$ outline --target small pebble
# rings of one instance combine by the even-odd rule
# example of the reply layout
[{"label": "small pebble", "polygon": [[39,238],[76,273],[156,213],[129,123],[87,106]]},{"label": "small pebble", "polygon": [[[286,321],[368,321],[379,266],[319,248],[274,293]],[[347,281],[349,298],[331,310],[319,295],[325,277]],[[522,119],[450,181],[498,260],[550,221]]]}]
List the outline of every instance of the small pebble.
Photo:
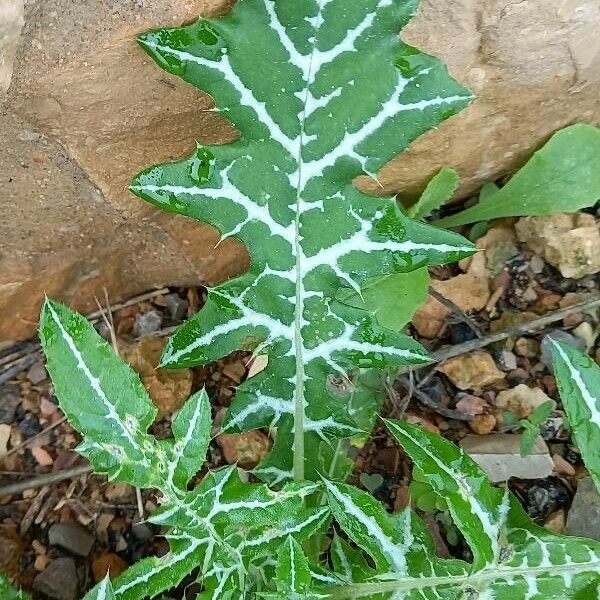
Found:
[{"label": "small pebble", "polygon": [[520,356],[528,358],[532,358],[536,357],[539,351],[540,347],[539,342],[534,339],[525,337],[521,337],[516,340],[514,349],[516,354]]},{"label": "small pebble", "polygon": [[36,576],[33,583],[34,590],[41,593],[54,600],[76,600],[78,591],[78,582],[76,566],[73,559],[64,557],[55,559],[47,566],[43,572]]},{"label": "small pebble", "polygon": [[84,557],[88,556],[95,542],[95,538],[86,529],[75,523],[71,522],[66,522],[62,523],[55,523],[49,528],[48,538],[50,545],[58,546],[74,554]]},{"label": "small pebble", "polygon": [[533,255],[529,262],[531,270],[534,274],[539,274],[543,272],[545,265],[545,261],[541,257],[537,255]]},{"label": "small pebble", "polygon": [[16,410],[21,401],[19,385],[7,384],[0,388],[0,424],[4,423],[11,424],[14,420]]},{"label": "small pebble", "polygon": [[31,437],[37,434],[41,431],[41,427],[37,416],[31,413],[27,413],[24,418],[19,424],[19,429],[23,436],[27,437]]},{"label": "small pebble", "polygon": [[36,363],[28,370],[27,377],[32,384],[36,385],[44,381],[49,377],[46,370],[42,363]]},{"label": "small pebble", "polygon": [[134,335],[139,338],[152,334],[159,330],[162,324],[162,314],[155,310],[144,313],[138,313],[136,316],[133,331]]}]

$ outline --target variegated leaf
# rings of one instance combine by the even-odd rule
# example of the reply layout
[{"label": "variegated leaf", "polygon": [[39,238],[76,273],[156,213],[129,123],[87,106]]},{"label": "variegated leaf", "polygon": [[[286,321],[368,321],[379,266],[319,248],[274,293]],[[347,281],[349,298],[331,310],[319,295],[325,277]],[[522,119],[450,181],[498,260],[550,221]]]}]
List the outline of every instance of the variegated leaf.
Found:
[{"label": "variegated leaf", "polygon": [[599,490],[600,488],[600,367],[586,354],[568,345],[553,341],[552,348],[554,371],[563,405],[566,411],[575,439],[580,450],[584,461]]},{"label": "variegated leaf", "polygon": [[185,491],[188,481],[200,470],[206,459],[206,455],[210,439],[212,422],[210,405],[206,391],[202,389],[189,398],[172,423],[172,430],[174,437],[174,442],[168,442],[168,461],[166,465],[166,484],[168,488],[175,486]]},{"label": "variegated leaf", "polygon": [[[600,543],[556,534],[534,525],[515,498],[500,491],[495,496],[484,486],[489,486],[486,476],[469,457],[458,455],[459,451],[454,445],[440,437],[405,423],[387,422],[388,426],[415,462],[450,505],[454,504],[453,512],[456,523],[470,539],[471,549],[482,557],[493,543],[489,525],[477,533],[467,515],[466,528],[462,523],[466,515],[459,485],[466,475],[470,481],[477,480],[484,500],[474,512],[491,511],[484,523],[498,522],[498,515],[503,515],[501,531],[498,537],[499,549],[493,560],[482,565],[481,558],[470,565],[436,557],[431,539],[415,516],[410,517],[411,526],[407,527],[409,511],[399,514],[396,536],[403,535],[406,540],[412,532],[413,540],[405,544],[404,559],[405,568],[401,578],[386,568],[367,581],[362,578],[330,590],[330,598],[383,598],[391,600],[429,600],[436,598],[459,600],[536,600],[596,598],[600,579]],[[389,527],[391,516],[369,504],[369,496],[364,492],[354,490],[351,495],[337,485],[338,497],[332,507],[336,519],[352,539],[371,554],[373,543],[367,535],[356,535],[356,531],[371,531],[374,539],[377,530],[372,521],[374,514],[378,527],[384,523]],[[448,485],[449,476],[455,479],[456,485]],[[338,510],[338,506],[345,506],[345,515]],[[390,543],[398,537],[390,536]],[[439,458],[432,460],[433,453]]]},{"label": "variegated leaf", "polygon": [[474,553],[474,568],[481,569],[498,562],[505,533],[504,529],[508,510],[508,495],[491,485],[488,478],[476,464],[456,446],[448,444],[444,439],[403,422],[393,421],[386,421],[387,428],[409,455],[437,494],[443,497],[455,522]]},{"label": "variegated leaf", "polygon": [[109,573],[107,573],[103,580],[102,580],[91,590],[84,596],[83,600],[116,600],[115,594],[109,577]]},{"label": "variegated leaf", "polygon": [[84,317],[51,300],[46,300],[42,308],[40,323],[40,339],[47,358],[47,365],[61,408],[71,423],[85,438],[78,451],[88,457],[97,472],[108,473],[110,478],[127,482],[139,487],[156,487],[162,477],[158,462],[151,460],[158,449],[154,438],[146,432],[157,412],[137,374],[114,354],[113,350],[98,334]]},{"label": "variegated leaf", "polygon": [[211,289],[204,309],[172,336],[161,363],[173,367],[208,363],[239,349],[269,352],[269,365],[264,372],[241,385],[223,428],[229,432],[276,425],[277,437],[273,453],[256,472],[270,482],[316,477],[328,467],[317,462],[319,446],[330,445],[359,431],[341,404],[327,389],[329,375],[344,375],[351,369],[423,363],[425,350],[410,339],[380,327],[368,311],[340,304],[335,295],[344,287],[357,291],[370,278],[453,261],[473,253],[472,245],[457,235],[411,221],[401,214],[393,198],[370,198],[352,186],[355,176],[374,173],[418,136],[465,106],[472,96],[452,80],[439,62],[398,41],[397,32],[413,15],[417,0],[366,0],[349,4],[346,0],[238,0],[230,15],[180,28],[153,31],[139,36],[140,45],[163,67],[213,96],[218,110],[240,130],[240,139],[224,146],[201,147],[187,160],[151,168],[137,175],[130,190],[156,206],[213,224],[224,237],[236,236],[246,244],[251,257],[251,268],[242,276]]}]

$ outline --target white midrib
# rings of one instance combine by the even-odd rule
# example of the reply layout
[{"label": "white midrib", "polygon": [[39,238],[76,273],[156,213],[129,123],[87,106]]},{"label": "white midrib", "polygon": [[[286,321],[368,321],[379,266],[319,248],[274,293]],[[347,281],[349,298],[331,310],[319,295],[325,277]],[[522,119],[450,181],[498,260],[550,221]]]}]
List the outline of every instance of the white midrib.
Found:
[{"label": "white midrib", "polygon": [[304,185],[303,176],[303,162],[302,153],[305,134],[304,128],[307,116],[307,109],[311,92],[310,90],[313,62],[319,29],[321,25],[321,12],[328,0],[319,0],[319,9],[313,39],[314,39],[310,55],[304,57],[308,64],[306,71],[306,87],[298,141],[297,158],[298,169],[294,239],[296,282],[295,313],[294,318],[294,345],[296,368],[296,384],[294,398],[295,403],[294,410],[293,472],[294,481],[304,480],[304,455],[304,436],[305,402],[304,394],[305,386],[305,380],[302,333],[304,306],[304,285],[302,267],[303,250],[301,245],[300,222],[302,207],[302,194]]},{"label": "white midrib", "polygon": [[434,589],[441,586],[455,586],[460,589],[469,586],[478,589],[496,580],[510,580],[518,577],[559,576],[572,576],[579,573],[597,572],[600,567],[600,561],[596,560],[585,563],[575,563],[559,565],[547,565],[535,567],[510,567],[491,569],[468,575],[456,575],[433,577],[427,576],[369,583],[344,585],[332,588],[327,597],[333,600],[367,598],[379,594],[418,590],[429,588]]}]

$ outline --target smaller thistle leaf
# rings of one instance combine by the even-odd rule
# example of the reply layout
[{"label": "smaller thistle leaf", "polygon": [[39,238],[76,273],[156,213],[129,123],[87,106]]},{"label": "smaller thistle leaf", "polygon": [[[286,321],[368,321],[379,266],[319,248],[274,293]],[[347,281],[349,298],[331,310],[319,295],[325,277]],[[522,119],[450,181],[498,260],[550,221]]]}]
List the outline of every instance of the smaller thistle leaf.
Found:
[{"label": "smaller thistle leaf", "polygon": [[379,570],[386,570],[405,575],[407,569],[406,554],[409,549],[406,543],[412,540],[412,532],[398,528],[397,523],[371,495],[350,485],[325,480],[329,505],[336,520],[353,541],[373,558]]},{"label": "smaller thistle leaf", "polygon": [[[274,556],[285,540],[290,536],[300,542],[307,540],[315,535],[325,533],[331,519],[329,507],[300,509],[295,514],[291,513],[287,515],[276,524],[247,532],[239,531],[228,539],[246,557],[253,559],[268,555]],[[236,546],[236,539],[242,539]]]},{"label": "smaller thistle leaf", "polygon": [[169,489],[174,485],[185,491],[188,482],[200,469],[206,460],[206,454],[210,440],[212,419],[210,404],[206,391],[202,389],[189,398],[172,423],[172,429],[175,440],[169,443],[166,484]]},{"label": "smaller thistle leaf", "polygon": [[553,341],[552,348],[554,371],[563,405],[565,409],[584,462],[595,482],[600,491],[600,454],[597,449],[600,436],[600,367],[586,354],[570,346]]},{"label": "smaller thistle leaf", "polygon": [[175,587],[189,574],[209,557],[212,541],[209,535],[202,532],[196,536],[186,532],[173,531],[168,537],[171,552],[161,558],[153,557],[142,559],[129,568],[112,583],[117,600],[146,600]]},{"label": "smaller thistle leaf", "polygon": [[116,598],[112,584],[108,572],[104,579],[102,580],[84,596],[83,600],[116,600]]},{"label": "smaller thistle leaf", "polygon": [[368,564],[361,550],[354,547],[336,533],[333,538],[331,546],[331,558],[335,574],[344,580],[349,582],[353,581],[358,582],[366,580],[374,576],[375,572]]},{"label": "smaller thistle leaf", "polygon": [[300,545],[293,537],[289,536],[277,553],[278,557],[278,563],[276,569],[276,581],[278,588],[281,592],[288,592],[288,597],[293,597],[299,595],[308,591],[311,586],[312,578],[308,561]]},{"label": "smaller thistle leaf", "polygon": [[418,220],[424,219],[451,199],[459,184],[460,179],[458,174],[454,169],[447,167],[443,167],[428,183],[423,193],[417,202],[407,210],[407,215],[411,218]]},{"label": "smaller thistle leaf", "polygon": [[244,583],[245,573],[241,564],[225,551],[218,549],[212,553],[210,568],[203,573],[201,577],[201,581],[204,589],[196,598],[196,600],[237,600],[244,597]]},{"label": "smaller thistle leaf", "polygon": [[402,446],[422,473],[426,476],[434,491],[444,498],[455,523],[465,537],[470,546],[474,556],[473,565],[475,569],[481,569],[498,561],[501,548],[501,539],[505,536],[506,515],[508,508],[508,496],[492,486],[487,477],[477,464],[458,447],[439,436],[404,422],[386,420],[386,425],[394,437]]},{"label": "smaller thistle leaf", "polygon": [[138,487],[152,487],[157,485],[161,478],[158,470],[160,466],[155,439],[146,432],[157,412],[137,374],[119,358],[85,318],[56,302],[47,299],[42,308],[40,326],[40,339],[47,358],[47,365],[61,408],[70,422],[85,438],[78,450],[90,459],[96,472],[107,472],[110,478],[127,482]]}]

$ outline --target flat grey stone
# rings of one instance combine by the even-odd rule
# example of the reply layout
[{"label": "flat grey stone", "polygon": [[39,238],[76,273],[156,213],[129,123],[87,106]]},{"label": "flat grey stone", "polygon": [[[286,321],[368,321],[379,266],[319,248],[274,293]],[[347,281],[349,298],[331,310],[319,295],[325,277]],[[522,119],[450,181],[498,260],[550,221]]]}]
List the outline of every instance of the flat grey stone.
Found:
[{"label": "flat grey stone", "polygon": [[573,502],[568,514],[566,528],[566,533],[570,535],[583,537],[600,540],[600,495],[591,477],[587,477],[579,482]]},{"label": "flat grey stone", "polygon": [[530,454],[524,458],[520,454],[520,445],[522,436],[518,434],[506,434],[499,433],[482,436],[478,435],[468,435],[461,442],[462,449],[467,454],[486,472],[490,480],[494,483],[506,481],[512,477],[523,479],[540,479],[549,476],[553,471],[554,465],[545,442],[541,437],[537,438]]},{"label": "flat grey stone", "polygon": [[74,554],[84,557],[88,556],[94,544],[95,538],[83,527],[75,523],[70,522],[56,523],[52,525],[49,531],[49,544],[59,546],[68,551]]}]

